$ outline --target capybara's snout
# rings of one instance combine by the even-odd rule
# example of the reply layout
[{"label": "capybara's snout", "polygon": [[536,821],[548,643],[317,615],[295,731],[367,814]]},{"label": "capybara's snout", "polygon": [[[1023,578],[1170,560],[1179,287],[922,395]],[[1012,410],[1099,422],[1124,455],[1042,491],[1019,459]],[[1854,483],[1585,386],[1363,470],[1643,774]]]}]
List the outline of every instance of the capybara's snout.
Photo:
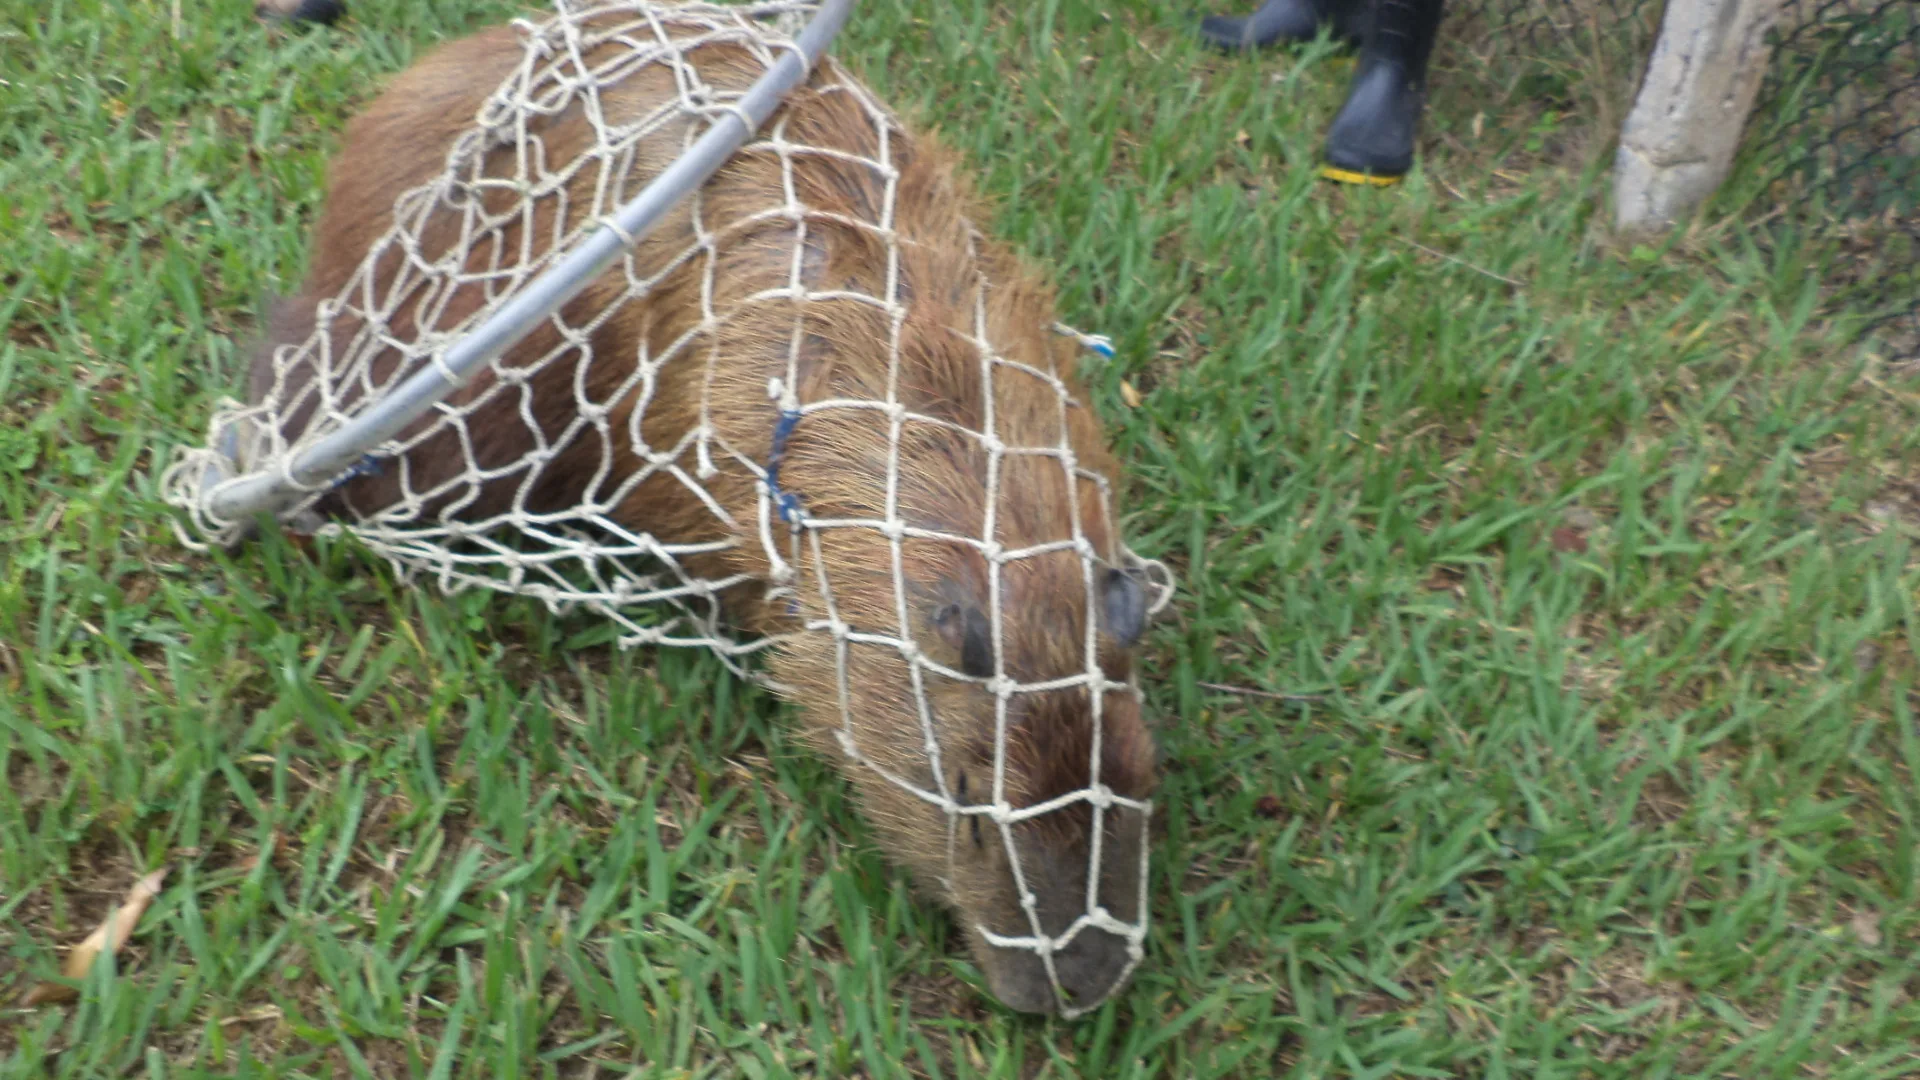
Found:
[{"label": "capybara's snout", "polygon": [[1111,995],[1132,963],[1131,945],[1125,937],[1086,926],[1064,948],[1052,954],[1053,974],[1050,978],[1044,958],[1037,952],[1023,948],[988,946],[984,958],[987,982],[994,995],[1010,1008],[1025,1013],[1053,1014],[1062,1006],[1082,1007],[1099,1003]]},{"label": "capybara's snout", "polygon": [[975,951],[991,990],[1009,1007],[1023,1012],[1046,1013],[1096,1006],[1119,989],[1141,953],[1137,924],[1147,818],[1140,812],[1110,805],[1103,814],[1101,851],[1095,852],[1090,832],[1065,839],[1033,836],[1030,852],[1022,852],[1023,882],[1032,901],[1030,914],[1018,897],[1013,911],[1004,907],[987,915],[1008,925],[1005,932],[974,931]]}]

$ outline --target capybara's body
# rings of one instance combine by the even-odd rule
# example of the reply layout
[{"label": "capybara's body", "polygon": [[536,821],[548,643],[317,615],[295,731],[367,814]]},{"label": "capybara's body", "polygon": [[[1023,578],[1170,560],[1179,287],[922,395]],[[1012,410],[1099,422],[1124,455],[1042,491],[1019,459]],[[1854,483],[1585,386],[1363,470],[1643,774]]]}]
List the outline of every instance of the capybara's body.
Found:
[{"label": "capybara's body", "polygon": [[[783,142],[829,152],[742,152],[561,314],[579,342],[547,323],[445,403],[458,419],[432,414],[414,426],[404,456],[342,483],[318,509],[349,518],[396,512],[481,526],[599,500],[620,527],[677,545],[716,544],[679,557],[702,580],[762,582],[783,572],[761,537],[790,535],[786,521],[765,522],[757,463],[776,466],[780,506],[809,519],[778,603],[736,588],[730,617],[750,631],[793,634],[768,656],[769,673],[802,708],[814,745],[840,756],[885,849],[954,910],[996,995],[1017,1008],[1047,1012],[1058,1005],[1042,960],[986,938],[1062,934],[1092,908],[1123,922],[1139,920],[1143,837],[1138,813],[1096,798],[1018,821],[1006,815],[1086,788],[1144,801],[1153,790],[1154,745],[1127,682],[1142,609],[1103,478],[1119,475],[1075,372],[1078,344],[1056,333],[1050,291],[1002,247],[976,233],[949,155],[875,111],[845,73],[826,61],[769,124]],[[616,205],[640,190],[685,145],[685,122],[622,158],[594,160],[595,123],[577,106],[536,122],[547,171],[580,159],[589,163],[539,199],[506,184],[469,183],[436,206],[406,202],[426,223],[411,254],[386,240],[400,196],[439,177],[491,94],[523,64],[521,33],[503,26],[436,48],[401,75],[346,129],[300,294],[275,310],[250,395],[287,402],[282,427],[292,435],[313,415],[312,368],[297,362],[276,373],[273,347],[307,340],[318,323],[339,343],[365,328],[353,307],[329,302],[351,287],[370,297],[403,268],[453,257],[475,275],[502,270],[597,204]],[[1087,924],[1051,960],[1069,1000],[1098,1001],[1131,966],[1125,940]],[[445,327],[498,300],[499,285],[477,276],[458,286],[388,300],[387,332],[401,338]],[[600,122],[644,115],[678,93],[666,66],[654,64],[599,89]],[[735,45],[700,49],[699,75],[712,85],[743,90],[764,68]],[[458,205],[473,198],[501,228],[483,245],[462,240]],[[525,177],[510,148],[493,148],[474,176]],[[900,782],[981,810],[998,803],[1002,814],[950,814]],[[1060,687],[996,696],[998,680]],[[336,405],[359,391],[333,387]]]}]

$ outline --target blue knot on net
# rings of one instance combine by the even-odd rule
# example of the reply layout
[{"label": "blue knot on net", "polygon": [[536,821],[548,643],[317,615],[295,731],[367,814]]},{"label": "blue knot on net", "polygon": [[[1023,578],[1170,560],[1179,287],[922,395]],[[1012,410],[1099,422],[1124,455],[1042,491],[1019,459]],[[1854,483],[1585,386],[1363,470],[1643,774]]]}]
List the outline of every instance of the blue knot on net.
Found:
[{"label": "blue knot on net", "polygon": [[799,410],[782,410],[773,435],[772,446],[766,470],[766,482],[782,520],[791,525],[798,525],[801,511],[799,499],[796,495],[781,490],[778,477],[779,469],[786,450],[787,443],[802,414]]}]

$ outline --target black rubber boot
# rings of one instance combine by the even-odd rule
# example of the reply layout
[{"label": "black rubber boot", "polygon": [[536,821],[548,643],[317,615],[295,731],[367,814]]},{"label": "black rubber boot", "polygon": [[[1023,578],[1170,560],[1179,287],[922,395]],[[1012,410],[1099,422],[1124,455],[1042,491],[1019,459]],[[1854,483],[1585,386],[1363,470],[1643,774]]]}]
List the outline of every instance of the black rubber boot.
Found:
[{"label": "black rubber boot", "polygon": [[1278,42],[1306,42],[1314,39],[1322,26],[1330,26],[1336,38],[1349,45],[1358,45],[1365,29],[1369,0],[1266,0],[1257,11],[1246,17],[1207,16],[1200,21],[1199,32],[1204,41],[1223,49],[1236,50],[1259,48]]},{"label": "black rubber boot", "polygon": [[1341,182],[1385,185],[1396,182],[1411,169],[1415,142],[1424,103],[1427,70],[1442,13],[1443,0],[1375,0],[1347,98],[1328,130],[1322,176]]},{"label": "black rubber boot", "polygon": [[259,0],[255,9],[256,16],[265,20],[297,22],[312,22],[331,26],[346,12],[343,0]]}]

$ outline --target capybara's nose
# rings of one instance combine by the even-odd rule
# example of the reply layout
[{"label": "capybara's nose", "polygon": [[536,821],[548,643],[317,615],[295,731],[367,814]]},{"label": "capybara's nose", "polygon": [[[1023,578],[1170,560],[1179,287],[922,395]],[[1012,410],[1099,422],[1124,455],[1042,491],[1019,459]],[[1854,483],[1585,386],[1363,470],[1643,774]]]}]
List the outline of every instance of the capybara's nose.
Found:
[{"label": "capybara's nose", "polygon": [[995,947],[1002,961],[994,966],[988,977],[993,994],[1008,1007],[1021,1012],[1051,1014],[1063,1007],[1079,1009],[1099,1004],[1119,989],[1130,959],[1126,939],[1103,930],[1088,926],[1052,956],[1060,991],[1058,998],[1040,955],[1027,949]]},{"label": "capybara's nose", "polygon": [[1070,1007],[1083,1008],[1098,1004],[1118,989],[1129,962],[1128,943],[1123,937],[1092,927],[1083,930],[1062,950],[1054,955],[1055,970]]}]

